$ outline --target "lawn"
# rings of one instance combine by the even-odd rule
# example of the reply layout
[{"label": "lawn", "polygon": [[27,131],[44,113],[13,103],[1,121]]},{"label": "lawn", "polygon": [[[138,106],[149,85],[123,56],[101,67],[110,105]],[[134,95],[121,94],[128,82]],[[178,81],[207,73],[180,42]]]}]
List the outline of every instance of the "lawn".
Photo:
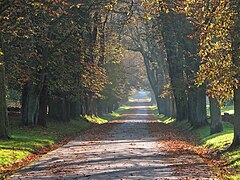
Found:
[{"label": "lawn", "polygon": [[225,151],[230,145],[232,141],[233,137],[233,131],[234,133],[233,125],[228,122],[223,122],[224,131],[216,134],[211,135],[209,134],[210,130],[209,126],[205,126],[198,129],[193,132],[197,135],[199,139],[200,145],[206,148],[209,148],[223,152],[223,155],[227,161],[227,165],[236,175],[234,176],[226,177],[226,179],[240,179],[240,148],[236,149],[233,151]]},{"label": "lawn", "polygon": [[[221,109],[221,113],[223,116],[224,113],[233,114],[234,114],[234,106],[232,105],[227,105],[222,108]],[[207,107],[207,115],[210,116],[210,105],[205,106]]]}]

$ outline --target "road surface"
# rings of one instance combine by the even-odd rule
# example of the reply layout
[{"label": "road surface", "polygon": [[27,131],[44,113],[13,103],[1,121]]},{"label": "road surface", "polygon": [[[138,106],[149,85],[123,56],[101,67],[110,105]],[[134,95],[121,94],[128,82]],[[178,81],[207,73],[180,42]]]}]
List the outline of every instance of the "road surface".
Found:
[{"label": "road surface", "polygon": [[[111,122],[101,133],[102,138],[93,138],[98,136],[98,132],[90,132],[91,134],[79,137],[54,151],[49,153],[27,167],[10,177],[9,179],[83,179],[101,179],[105,180],[110,179],[141,179],[145,180],[150,179],[215,179],[210,177],[209,172],[211,172],[210,168],[202,161],[199,162],[199,157],[191,155],[192,160],[180,165],[178,161],[182,161],[184,157],[179,158],[165,152],[161,146],[163,146],[160,141],[149,133],[149,123],[157,123],[149,112],[149,107],[147,103],[136,102],[135,105],[130,107],[129,111],[117,120]],[[176,167],[180,166],[185,166],[185,167],[182,173],[176,173]],[[195,169],[202,169],[202,173],[194,173]],[[194,158],[198,159],[195,164]]]}]

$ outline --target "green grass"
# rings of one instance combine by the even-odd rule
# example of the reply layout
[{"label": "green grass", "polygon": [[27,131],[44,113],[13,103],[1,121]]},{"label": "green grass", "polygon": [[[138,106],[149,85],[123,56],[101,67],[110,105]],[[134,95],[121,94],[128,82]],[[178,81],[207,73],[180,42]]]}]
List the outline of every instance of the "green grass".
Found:
[{"label": "green grass", "polygon": [[158,114],[158,111],[157,106],[153,105],[154,106],[150,106],[150,110],[152,111],[152,114],[154,114],[154,118],[160,122],[167,124],[169,124],[175,122],[175,119],[170,117],[170,118],[162,114]]},{"label": "green grass", "polygon": [[202,127],[196,130],[195,131],[196,135],[198,136],[200,141],[200,145],[201,145],[206,148],[212,148],[215,150],[221,151],[223,152],[223,156],[226,158],[228,165],[236,175],[230,177],[226,176],[226,179],[240,179],[240,148],[236,149],[233,151],[225,151],[231,144],[233,137],[234,130],[233,125],[228,122],[223,122],[224,130],[225,131],[216,134],[210,135],[210,130],[209,126]]},{"label": "green grass", "polygon": [[122,115],[125,111],[129,109],[129,107],[127,106],[121,106],[120,108],[113,112],[108,114],[106,114],[100,117],[92,116],[93,117],[89,116],[85,116],[85,117],[89,122],[97,124],[103,124],[108,122],[109,121],[116,119]]},{"label": "green grass", "polygon": [[202,144],[206,147],[213,148],[215,148],[219,150],[223,150],[230,146],[231,143],[233,138],[233,125],[228,122],[223,122],[224,131],[216,134],[210,135],[210,128],[209,126],[205,126],[198,129],[193,132],[199,137],[201,144]]},{"label": "green grass", "polygon": [[[234,106],[233,105],[229,105],[227,106],[223,106],[225,107],[221,108],[221,114],[223,115],[225,113],[234,114]],[[207,116],[210,116],[210,105],[205,106],[207,107]]]}]

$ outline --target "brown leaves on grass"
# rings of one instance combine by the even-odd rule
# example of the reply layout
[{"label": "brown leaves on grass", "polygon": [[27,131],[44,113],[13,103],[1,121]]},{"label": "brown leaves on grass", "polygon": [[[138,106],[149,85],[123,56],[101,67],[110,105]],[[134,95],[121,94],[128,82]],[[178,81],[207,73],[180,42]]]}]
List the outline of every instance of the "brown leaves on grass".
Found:
[{"label": "brown leaves on grass", "polygon": [[9,165],[7,165],[0,167],[0,174],[4,174],[4,176],[3,178],[10,175],[14,173],[19,169],[27,165],[34,160],[39,158],[45,154],[56,149],[61,146],[67,143],[71,138],[69,137],[67,138],[65,138],[59,141],[58,143],[50,145],[43,147],[37,149],[33,152],[20,161],[14,163]]},{"label": "brown leaves on grass", "polygon": [[[229,171],[223,166],[227,163],[220,155],[219,153],[215,152],[211,149],[205,149],[196,145],[197,141],[196,137],[188,131],[182,131],[177,125],[169,124],[158,123],[153,121],[148,128],[153,136],[159,139],[159,147],[160,151],[167,152],[170,156],[166,161],[171,160],[175,166],[174,170],[176,175],[181,176],[185,176],[187,178],[195,176],[208,178],[217,175],[213,174],[213,169],[216,169],[222,173],[219,174],[225,174]],[[218,176],[222,176],[218,174]]]}]

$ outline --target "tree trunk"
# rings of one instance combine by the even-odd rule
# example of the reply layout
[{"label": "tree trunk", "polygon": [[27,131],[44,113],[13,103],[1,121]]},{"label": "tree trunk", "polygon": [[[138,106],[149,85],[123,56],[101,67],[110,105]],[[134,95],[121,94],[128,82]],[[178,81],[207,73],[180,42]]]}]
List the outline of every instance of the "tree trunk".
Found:
[{"label": "tree trunk", "polygon": [[42,90],[40,94],[39,103],[39,109],[38,124],[39,125],[46,127],[47,123],[46,119],[47,113],[48,97],[48,90],[47,85],[44,85]]},{"label": "tree trunk", "polygon": [[203,87],[196,88],[196,87],[191,88],[188,93],[188,119],[194,128],[197,128],[203,126],[207,124],[206,103],[206,100],[205,87],[201,86]]},{"label": "tree trunk", "polygon": [[8,139],[9,137],[7,129],[8,123],[7,105],[6,102],[6,93],[5,76],[5,69],[4,64],[0,62],[0,139]]},{"label": "tree trunk", "polygon": [[66,99],[65,98],[65,102],[66,116],[65,114],[66,121],[72,120],[71,119],[71,107],[70,102]]},{"label": "tree trunk", "polygon": [[85,105],[86,115],[88,115],[92,116],[93,114],[93,99],[91,93],[90,95],[85,97]]},{"label": "tree trunk", "polygon": [[80,102],[78,99],[77,101],[71,102],[70,105],[70,115],[71,119],[78,119],[82,113],[81,107],[82,107]]},{"label": "tree trunk", "polygon": [[181,121],[187,119],[187,102],[185,98],[183,97],[176,96],[175,98],[176,100],[176,119],[177,121]]},{"label": "tree trunk", "polygon": [[70,119],[70,106],[68,102],[67,102],[65,98],[61,98],[57,97],[58,98],[51,99],[49,105],[49,117],[55,120],[60,121],[69,121]]},{"label": "tree trunk", "polygon": [[157,103],[156,100],[155,94],[152,89],[150,93],[151,95],[151,104],[156,104]]},{"label": "tree trunk", "polygon": [[22,124],[25,125],[36,125],[38,121],[39,107],[39,91],[37,85],[36,85],[31,81],[27,81],[23,88],[22,95]]},{"label": "tree trunk", "polygon": [[169,100],[170,102],[170,117],[176,118],[176,108],[175,99],[171,96]]},{"label": "tree trunk", "polygon": [[210,114],[211,118],[210,133],[211,134],[219,133],[219,132],[223,131],[222,118],[221,114],[221,110],[219,106],[218,100],[215,98],[213,98],[209,97],[210,105]]},{"label": "tree trunk", "polygon": [[[238,1],[233,1],[233,3],[236,3],[235,12],[236,10],[237,14],[235,21],[235,26],[232,30],[232,34],[230,35],[233,37],[233,41],[232,45],[233,49],[233,61],[234,65],[238,68],[240,67],[240,50],[239,52],[240,44],[240,2]],[[234,89],[234,138],[232,143],[230,147],[231,148],[239,147],[240,145],[240,86],[238,83],[238,87]],[[238,74],[234,76],[236,77],[239,82],[240,80],[240,75],[238,70]]]},{"label": "tree trunk", "polygon": [[240,146],[240,88],[236,89],[235,88],[234,95],[234,137],[231,147],[232,148],[239,146]]}]

